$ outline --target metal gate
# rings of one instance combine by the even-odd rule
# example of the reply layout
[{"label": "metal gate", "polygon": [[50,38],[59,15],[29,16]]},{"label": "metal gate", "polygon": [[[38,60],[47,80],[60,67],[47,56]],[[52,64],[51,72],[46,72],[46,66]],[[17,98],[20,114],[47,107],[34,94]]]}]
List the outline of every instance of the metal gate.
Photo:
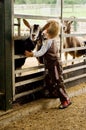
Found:
[{"label": "metal gate", "polygon": [[[63,61],[63,72],[65,85],[68,87],[73,86],[73,85],[81,83],[86,81],[86,54],[84,57],[80,57],[76,59],[72,59],[65,61],[65,58]],[[39,91],[41,89],[38,85],[38,89],[37,87],[36,89],[21,93],[22,94],[16,94],[15,92],[15,88],[18,87],[19,87],[25,84],[33,83],[34,82],[35,84],[35,81],[42,80],[44,77],[44,75],[40,75],[38,76],[34,77],[36,78],[29,79],[25,81],[24,79],[24,81],[20,81],[16,83],[14,81],[13,89],[14,87],[13,91],[14,89],[13,94],[13,99],[15,100],[20,97],[24,95],[25,95],[35,92],[36,90]],[[46,20],[52,18],[52,17],[43,17],[27,15],[15,15],[14,19],[15,18],[18,19],[18,23],[20,23],[20,20],[24,18],[27,19],[37,19]],[[62,47],[63,43],[62,41],[64,40],[60,39],[61,44],[60,48],[61,56],[62,59],[62,54],[65,52],[69,51],[73,51],[83,49],[81,50],[86,49],[86,46],[82,47],[84,46],[80,47],[69,48],[63,49]],[[61,38],[69,36],[78,36],[76,35],[82,36],[86,34],[68,34],[68,35],[61,33]],[[25,70],[20,70],[14,71],[14,74],[16,74],[20,72],[28,71],[28,73],[30,69],[31,70],[31,68],[28,68]],[[72,65],[72,64],[65,66],[64,65],[65,63],[69,63],[76,62],[77,60],[77,64]],[[20,36],[20,25],[18,29],[18,33]],[[32,69],[37,69],[41,67],[42,66],[39,66],[37,67],[34,68],[34,66]],[[81,22],[85,21],[85,19],[82,20],[83,19],[77,19],[80,20],[82,21]],[[57,17],[53,17],[55,19],[57,19]],[[41,87],[43,88],[43,84]],[[36,73],[34,72],[33,72],[34,74]],[[69,18],[64,18],[67,19]],[[73,20],[75,20],[74,18]],[[44,74],[43,72],[42,74]]]}]

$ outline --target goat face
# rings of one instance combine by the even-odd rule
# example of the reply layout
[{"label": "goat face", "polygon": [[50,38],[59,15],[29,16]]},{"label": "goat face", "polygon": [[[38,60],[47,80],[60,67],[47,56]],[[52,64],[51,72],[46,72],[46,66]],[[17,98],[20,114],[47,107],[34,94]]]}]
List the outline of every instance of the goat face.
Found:
[{"label": "goat face", "polygon": [[41,32],[40,34],[41,26],[40,28],[39,24],[30,25],[30,24],[27,20],[23,19],[24,24],[30,29],[30,38],[35,44],[36,46],[36,41],[38,41],[38,40],[41,35],[40,36]]},{"label": "goat face", "polygon": [[64,21],[63,26],[64,24],[63,29],[64,33],[69,34],[70,34],[71,28],[71,24],[74,22],[72,21]]},{"label": "goat face", "polygon": [[40,30],[40,26],[38,24],[34,24],[30,29],[30,37],[32,41],[35,41],[37,38],[39,34]]},{"label": "goat face", "polygon": [[[44,37],[42,33],[41,29],[39,25],[34,24],[30,29],[30,37],[34,44],[34,49],[35,47],[37,51],[40,50],[40,49],[42,45],[42,43],[44,39]],[[43,57],[38,57],[40,58],[37,58],[39,62],[39,63],[43,64]]]},{"label": "goat face", "polygon": [[39,34],[40,28],[41,27],[37,24],[35,24],[31,26],[29,22],[27,20],[23,19],[23,23],[30,29],[30,37],[32,41],[35,41],[37,38]]},{"label": "goat face", "polygon": [[43,40],[43,36],[40,26],[38,24],[34,24],[30,29],[30,37],[33,42],[34,42],[34,46],[36,46],[37,51],[41,48]]}]

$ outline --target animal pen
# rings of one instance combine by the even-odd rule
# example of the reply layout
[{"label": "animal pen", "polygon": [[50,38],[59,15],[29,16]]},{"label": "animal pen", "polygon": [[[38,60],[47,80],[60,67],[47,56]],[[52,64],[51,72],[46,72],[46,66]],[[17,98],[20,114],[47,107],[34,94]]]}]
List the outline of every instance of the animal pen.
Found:
[{"label": "animal pen", "polygon": [[[63,12],[63,1],[61,0],[60,4],[61,8],[60,7],[60,12],[59,16],[46,16],[30,15],[14,14],[13,12],[14,7],[14,3],[13,0],[6,0],[2,1],[2,0],[0,2],[0,18],[1,16],[0,23],[1,32],[0,39],[0,109],[7,110],[12,108],[12,104],[20,98],[22,98],[25,96],[32,95],[34,99],[36,97],[35,93],[40,92],[43,90],[43,86],[44,82],[43,80],[45,75],[45,71],[44,66],[43,64],[36,65],[36,66],[19,69],[15,70],[15,65],[14,67],[15,59],[19,59],[25,57],[23,56],[14,54],[14,41],[16,38],[20,39],[21,37],[21,19],[40,20],[46,20],[52,18],[56,19],[59,18],[60,18],[61,22],[63,22],[63,20],[72,20],[76,22],[86,22],[86,19],[74,18],[64,18],[62,14]],[[86,55],[83,56],[75,59],[62,60],[63,64],[63,69],[64,81],[67,87],[70,87],[76,84],[79,84],[83,82],[86,82]],[[60,49],[60,55],[62,59],[62,53],[66,52],[78,50],[82,50],[86,49],[86,46],[70,48],[63,49],[63,41],[64,37],[77,36],[82,36],[86,35],[86,34],[65,34],[64,35],[63,30],[61,30]],[[15,38],[14,33],[14,29],[16,25],[18,34]],[[68,63],[73,63],[71,62],[78,62],[75,64],[70,64]],[[13,19],[16,19],[17,23],[13,22],[16,21]],[[23,75],[18,75],[21,74]],[[65,65],[66,63],[66,67]]]}]

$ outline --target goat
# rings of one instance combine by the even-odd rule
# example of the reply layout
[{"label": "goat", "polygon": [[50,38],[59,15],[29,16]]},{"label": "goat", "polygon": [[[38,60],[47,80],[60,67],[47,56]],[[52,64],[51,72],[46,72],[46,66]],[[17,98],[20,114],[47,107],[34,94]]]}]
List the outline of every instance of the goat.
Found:
[{"label": "goat", "polygon": [[[66,37],[64,43],[63,44],[63,48],[69,48],[78,47],[85,46],[84,40],[82,43],[77,37],[73,36],[70,36],[72,37]],[[65,58],[67,61],[67,57],[69,53],[73,58],[74,59],[77,57],[84,56],[82,55],[86,54],[86,49],[82,50],[77,50],[66,52],[65,53]],[[63,29],[64,33],[69,34],[71,33],[71,23],[72,25],[73,21],[64,21],[64,25],[65,25]],[[72,64],[74,64],[73,62]]]},{"label": "goat", "polygon": [[[32,27],[27,20],[23,19],[24,24],[30,29],[30,38],[33,42],[35,46],[35,48],[37,51],[40,50],[40,49],[42,45],[42,43],[44,39],[44,37],[43,37],[41,28],[39,24],[34,24]],[[39,57],[37,58],[39,63],[43,64],[43,57]]]},{"label": "goat", "polygon": [[[24,39],[20,39],[14,40],[14,54],[17,55],[24,55],[25,50],[30,51],[34,50],[36,46],[36,45],[38,42],[37,43],[38,39],[39,32],[40,28],[39,30],[39,25],[35,24],[32,26],[29,24],[29,22],[24,19],[23,20],[24,24],[30,29],[30,36],[27,37],[29,38]],[[16,59],[15,60],[15,69],[19,69],[20,68],[24,65],[26,58],[27,57],[22,57],[24,58]]]}]

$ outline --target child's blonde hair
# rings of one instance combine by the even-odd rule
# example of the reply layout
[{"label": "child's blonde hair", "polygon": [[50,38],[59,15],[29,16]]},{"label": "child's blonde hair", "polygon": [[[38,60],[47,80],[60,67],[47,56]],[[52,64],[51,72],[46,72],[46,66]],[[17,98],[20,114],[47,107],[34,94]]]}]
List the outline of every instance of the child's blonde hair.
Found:
[{"label": "child's blonde hair", "polygon": [[50,38],[53,38],[59,35],[60,29],[60,25],[59,21],[53,20],[48,20],[47,25],[46,23],[42,29],[43,30],[47,30],[48,35],[49,33]]}]

